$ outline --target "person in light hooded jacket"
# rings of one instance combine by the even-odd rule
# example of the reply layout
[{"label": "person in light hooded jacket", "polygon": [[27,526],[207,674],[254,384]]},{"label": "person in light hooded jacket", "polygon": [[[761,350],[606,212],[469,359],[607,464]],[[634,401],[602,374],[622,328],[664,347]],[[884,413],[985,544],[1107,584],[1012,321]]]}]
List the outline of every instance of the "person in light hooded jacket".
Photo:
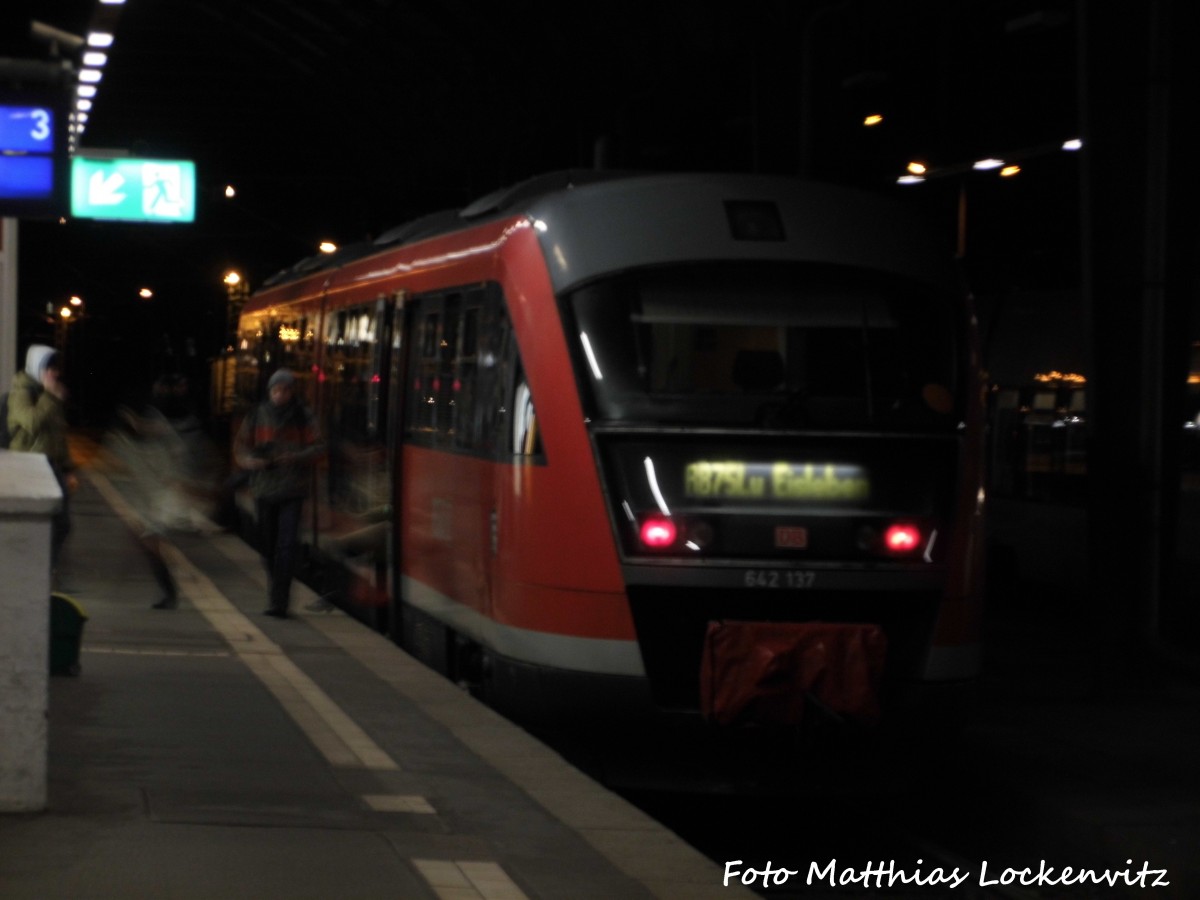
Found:
[{"label": "person in light hooded jacket", "polygon": [[61,508],[52,521],[52,564],[57,562],[59,552],[70,530],[69,497],[74,488],[73,466],[68,447],[68,426],[65,407],[67,390],[63,381],[57,352],[51,347],[34,343],[27,349],[25,369],[15,374],[8,400],[8,416],[7,425],[10,436],[9,450],[44,454],[61,486],[63,497]]}]

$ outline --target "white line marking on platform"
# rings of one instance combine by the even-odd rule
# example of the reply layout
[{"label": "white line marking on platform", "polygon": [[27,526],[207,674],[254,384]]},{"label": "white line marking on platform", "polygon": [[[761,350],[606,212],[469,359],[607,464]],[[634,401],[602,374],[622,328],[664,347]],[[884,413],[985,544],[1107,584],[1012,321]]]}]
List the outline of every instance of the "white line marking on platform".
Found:
[{"label": "white line marking on platform", "polygon": [[477,861],[429,860],[417,859],[412,862],[421,875],[430,885],[441,900],[528,900],[526,896],[497,863]]},{"label": "white line marking on platform", "polygon": [[[377,770],[396,770],[400,767],[271,640],[223,595],[213,582],[174,545],[164,540],[161,544],[162,554],[179,586],[180,592],[230,645],[234,652],[271,692],[319,751],[333,766]],[[136,534],[145,529],[141,518],[103,474],[85,469],[88,477],[107,502]]]},{"label": "white line marking on platform", "polygon": [[83,653],[89,653],[109,655],[149,656],[162,657],[228,658],[232,655],[229,651],[221,650],[207,651],[128,648],[100,645],[86,644],[81,648]]},{"label": "white line marking on platform", "polygon": [[375,794],[373,795],[363,795],[363,799],[372,810],[383,812],[434,814],[435,810],[432,806],[424,797],[412,795],[399,795]]}]

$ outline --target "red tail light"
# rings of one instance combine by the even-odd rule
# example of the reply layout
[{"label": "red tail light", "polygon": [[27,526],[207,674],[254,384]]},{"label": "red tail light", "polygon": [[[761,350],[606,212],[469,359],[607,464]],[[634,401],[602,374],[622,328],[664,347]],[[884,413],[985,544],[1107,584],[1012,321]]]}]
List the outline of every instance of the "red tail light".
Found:
[{"label": "red tail light", "polygon": [[649,549],[663,549],[671,546],[675,543],[678,533],[675,523],[668,518],[655,516],[648,518],[642,522],[639,533],[642,544]]},{"label": "red tail light", "polygon": [[922,538],[921,531],[915,524],[893,524],[887,528],[884,534],[884,545],[888,552],[896,554],[906,554],[917,550],[920,546]]}]

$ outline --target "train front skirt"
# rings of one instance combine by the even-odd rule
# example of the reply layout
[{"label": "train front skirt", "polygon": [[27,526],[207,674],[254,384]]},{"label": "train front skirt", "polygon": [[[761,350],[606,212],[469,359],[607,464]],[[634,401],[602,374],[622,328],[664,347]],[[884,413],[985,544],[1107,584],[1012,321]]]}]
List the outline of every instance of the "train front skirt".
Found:
[{"label": "train front skirt", "polygon": [[880,716],[879,691],[888,644],[883,630],[875,625],[850,623],[803,623],[712,621],[706,630],[700,677],[701,712],[706,720],[721,725],[797,725],[812,715],[863,725],[877,724]]}]

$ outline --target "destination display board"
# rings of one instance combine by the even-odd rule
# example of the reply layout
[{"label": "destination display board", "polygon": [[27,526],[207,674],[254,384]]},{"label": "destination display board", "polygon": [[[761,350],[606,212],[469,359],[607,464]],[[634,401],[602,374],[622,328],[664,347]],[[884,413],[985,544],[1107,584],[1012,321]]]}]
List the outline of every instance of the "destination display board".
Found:
[{"label": "destination display board", "polygon": [[40,96],[23,94],[0,94],[0,216],[15,218],[57,218],[66,212],[66,138],[65,119],[57,95]]}]

